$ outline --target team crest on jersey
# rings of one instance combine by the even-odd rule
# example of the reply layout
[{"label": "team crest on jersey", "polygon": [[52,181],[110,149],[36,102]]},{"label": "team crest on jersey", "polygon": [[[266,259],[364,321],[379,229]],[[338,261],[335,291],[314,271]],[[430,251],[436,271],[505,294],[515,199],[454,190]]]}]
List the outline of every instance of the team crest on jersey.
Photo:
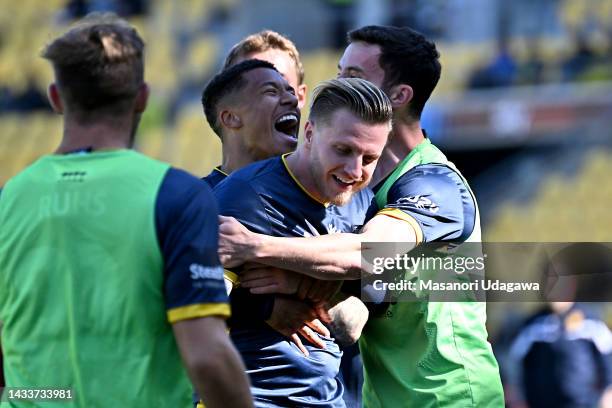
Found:
[{"label": "team crest on jersey", "polygon": [[408,204],[417,208],[418,209],[424,209],[428,210],[433,213],[437,213],[439,210],[439,206],[428,198],[420,195],[411,196],[402,198],[403,199],[398,200],[398,204]]}]

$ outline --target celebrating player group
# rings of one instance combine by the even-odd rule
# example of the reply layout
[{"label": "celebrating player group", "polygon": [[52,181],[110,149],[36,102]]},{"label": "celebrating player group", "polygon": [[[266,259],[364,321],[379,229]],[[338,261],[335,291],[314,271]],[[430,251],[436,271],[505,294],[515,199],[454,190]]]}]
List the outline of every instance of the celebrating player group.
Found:
[{"label": "celebrating player group", "polygon": [[[425,243],[452,243],[454,248],[480,240],[480,218],[475,197],[463,175],[428,138],[420,123],[421,114],[440,77],[441,67],[435,44],[408,27],[367,26],[348,32],[348,44],[338,62],[338,76],[318,84],[309,96],[298,51],[291,41],[274,31],[263,31],[246,37],[231,49],[222,68],[202,89],[203,116],[223,144],[219,166],[202,179],[131,150],[141,114],[145,111],[150,90],[144,81],[143,42],[134,28],[114,15],[93,13],[47,45],[42,55],[51,63],[55,77],[47,92],[53,109],[63,116],[64,130],[61,145],[10,180],[0,192],[0,335],[6,386],[29,389],[52,388],[72,390],[65,406],[182,407],[502,407],[504,399],[498,366],[486,337],[484,302],[434,302],[422,297],[410,302],[364,301],[360,288],[371,272],[362,261],[362,243],[393,242],[416,248]],[[11,400],[8,406],[33,406],[24,401]],[[308,96],[309,117],[300,116]]]}]

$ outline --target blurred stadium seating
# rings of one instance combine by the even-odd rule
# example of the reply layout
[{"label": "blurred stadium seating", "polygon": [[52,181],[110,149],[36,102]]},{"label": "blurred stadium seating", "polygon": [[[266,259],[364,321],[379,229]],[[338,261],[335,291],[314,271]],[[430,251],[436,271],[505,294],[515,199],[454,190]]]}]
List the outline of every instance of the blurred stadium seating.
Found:
[{"label": "blurred stadium seating", "polygon": [[0,120],[0,161],[1,165],[0,180],[0,185],[4,184],[10,176],[15,174],[42,155],[53,151],[59,144],[62,132],[60,118],[42,113],[22,115],[15,114],[3,115]]},{"label": "blurred stadium seating", "polygon": [[570,178],[560,174],[550,176],[545,179],[539,193],[533,197],[531,201],[524,204],[505,204],[498,211],[498,215],[488,227],[485,237],[486,241],[509,242],[554,242],[561,241],[568,242],[591,241],[612,242],[612,217],[609,210],[609,204],[612,200],[612,184],[606,181],[612,172],[612,149],[594,151],[587,155],[582,166],[574,177]]},{"label": "blurred stadium seating", "polygon": [[[232,11],[240,7],[240,0],[189,0],[178,2],[150,0],[147,14],[130,18],[146,40],[146,79],[152,86],[150,106],[143,118],[136,142],[137,149],[199,175],[207,174],[220,160],[220,142],[203,117],[198,97],[205,83],[220,65],[223,55],[235,39],[248,33],[244,25],[242,33],[230,24],[248,22],[248,16],[232,17]],[[434,106],[438,111],[436,133],[431,136],[446,149],[477,151],[485,147],[494,149],[499,144],[529,145],[530,141],[566,136],[567,109],[580,105],[572,115],[586,118],[581,127],[598,115],[610,117],[611,108],[608,100],[589,91],[602,86],[569,88],[560,98],[555,88],[530,88],[521,91],[489,90],[478,93],[464,93],[472,71],[496,56],[496,39],[492,36],[476,41],[442,37],[437,40],[443,66],[443,76],[434,96]],[[612,169],[610,149],[590,154],[572,176],[552,173],[540,182],[540,188],[523,205],[510,200],[498,200],[486,211],[496,216],[486,217],[485,238],[498,241],[537,240],[612,240],[612,217],[604,206],[612,200],[612,184],[601,182]],[[0,17],[0,95],[17,95],[32,85],[43,93],[52,77],[51,68],[38,54],[48,40],[68,26],[71,21],[65,10],[66,0],[23,0],[18,2],[3,1]],[[514,35],[509,40],[510,49],[519,66],[529,60],[531,43],[536,45],[549,80],[560,80],[559,66],[576,50],[567,37],[587,26],[595,54],[605,56],[612,44],[593,24],[609,28],[612,20],[612,2],[603,0],[564,0],[558,2],[557,19],[566,31],[544,32],[533,42],[523,35]],[[61,119],[48,111],[24,112],[4,111],[0,102],[0,185],[41,155],[52,152],[61,137]],[[309,90],[321,81],[335,76],[340,51],[330,49],[327,44],[301,49]],[[593,80],[610,77],[610,62],[603,58],[581,77]],[[585,132],[609,133],[606,122]],[[532,116],[532,124],[523,126],[518,120],[526,112]],[[218,28],[224,19],[231,23],[223,29]],[[511,120],[499,121],[511,110]],[[589,99],[599,101],[595,109]],[[300,35],[294,35],[299,48]],[[274,20],[270,24],[264,28],[274,28]],[[487,182],[478,186],[487,190]],[[491,170],[480,169],[483,174]],[[307,108],[302,117],[307,118]]]}]

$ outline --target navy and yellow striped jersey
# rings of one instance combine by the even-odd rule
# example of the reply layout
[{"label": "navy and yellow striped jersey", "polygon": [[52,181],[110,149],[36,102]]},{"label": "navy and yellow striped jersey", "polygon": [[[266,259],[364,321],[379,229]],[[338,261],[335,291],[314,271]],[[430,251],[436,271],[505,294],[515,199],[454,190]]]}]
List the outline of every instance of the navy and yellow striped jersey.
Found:
[{"label": "navy and yellow striped jersey", "polygon": [[[218,200],[221,215],[234,217],[252,231],[272,236],[293,237],[304,237],[339,232],[354,232],[363,224],[367,209],[373,198],[372,191],[365,190],[357,194],[350,203],[342,207],[327,205],[316,200],[305,190],[288,168],[283,157],[277,157],[255,163],[233,173],[213,190]],[[327,348],[323,350],[305,344],[311,355],[306,358],[295,345],[273,330],[261,319],[232,320],[231,337],[244,359],[252,385],[252,392],[258,407],[284,406],[317,407],[345,407],[342,398],[342,386],[337,378],[342,353],[332,338],[322,338]],[[232,297],[251,299],[255,304],[260,295],[252,295],[237,288],[232,292]],[[240,315],[249,304],[248,300],[231,313]]]}]

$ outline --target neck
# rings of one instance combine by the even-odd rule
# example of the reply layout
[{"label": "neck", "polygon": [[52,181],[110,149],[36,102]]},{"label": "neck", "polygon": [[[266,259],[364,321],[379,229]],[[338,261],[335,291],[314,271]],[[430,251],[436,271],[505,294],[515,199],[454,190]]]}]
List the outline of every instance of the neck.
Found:
[{"label": "neck", "polygon": [[254,162],[251,158],[240,154],[229,152],[223,149],[222,158],[222,163],[219,169],[227,174],[231,174],[233,172]]},{"label": "neck", "polygon": [[310,162],[305,151],[298,146],[295,152],[286,157],[287,166],[297,180],[308,193],[319,202],[325,203],[326,201],[320,192],[314,180],[310,166]]},{"label": "neck", "polygon": [[132,148],[132,122],[127,118],[117,118],[112,121],[94,121],[87,123],[82,123],[66,118],[64,124],[63,137],[59,147],[58,147],[55,154],[62,154],[85,148],[90,148],[93,150],[114,150]]},{"label": "neck", "polygon": [[222,162],[220,169],[225,173],[229,174],[256,161],[250,154],[242,142],[241,136],[233,134],[223,138],[222,145]]},{"label": "neck", "polygon": [[418,120],[407,122],[398,118],[394,118],[394,123],[389,142],[383,151],[373,174],[371,185],[373,186],[377,184],[391,173],[400,162],[419,144],[425,139],[422,129]]}]

